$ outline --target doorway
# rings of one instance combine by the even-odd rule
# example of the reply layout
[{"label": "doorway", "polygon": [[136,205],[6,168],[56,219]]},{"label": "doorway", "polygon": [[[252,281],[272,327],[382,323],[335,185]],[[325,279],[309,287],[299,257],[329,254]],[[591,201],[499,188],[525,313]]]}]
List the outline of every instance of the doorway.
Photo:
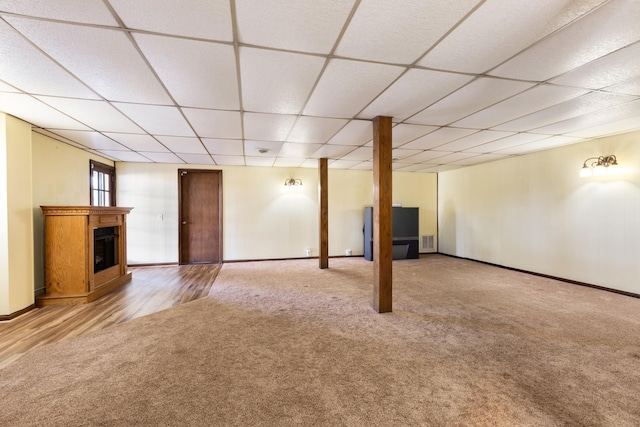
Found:
[{"label": "doorway", "polygon": [[222,170],[206,170],[178,169],[179,191],[179,264],[220,264],[222,260]]}]

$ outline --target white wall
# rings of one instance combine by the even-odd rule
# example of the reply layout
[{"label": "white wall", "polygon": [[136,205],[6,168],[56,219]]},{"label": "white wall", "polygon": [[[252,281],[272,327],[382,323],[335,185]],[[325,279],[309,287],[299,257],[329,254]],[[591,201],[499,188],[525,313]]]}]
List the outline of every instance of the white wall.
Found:
[{"label": "white wall", "polygon": [[[444,253],[640,294],[640,131],[587,142],[439,174],[439,250]],[[621,177],[580,178],[578,174],[584,160],[588,157],[615,154],[624,171]]]},{"label": "white wall", "polygon": [[[296,168],[229,167],[209,167],[223,171],[223,259],[227,261],[236,260],[304,257],[306,248],[311,248],[313,257],[318,255],[318,169]],[[128,218],[128,260],[130,264],[173,263],[178,262],[178,168],[204,168],[203,167],[171,164],[117,163],[118,205],[135,207]],[[372,171],[350,171],[329,169],[329,256],[343,256],[348,248],[354,255],[363,255],[363,207],[373,204]],[[436,178],[435,174],[393,173],[394,201],[407,206],[418,206],[421,211],[420,234],[435,234],[437,229],[436,216]],[[303,180],[303,187],[290,189],[284,186],[285,179],[294,177]]]}]

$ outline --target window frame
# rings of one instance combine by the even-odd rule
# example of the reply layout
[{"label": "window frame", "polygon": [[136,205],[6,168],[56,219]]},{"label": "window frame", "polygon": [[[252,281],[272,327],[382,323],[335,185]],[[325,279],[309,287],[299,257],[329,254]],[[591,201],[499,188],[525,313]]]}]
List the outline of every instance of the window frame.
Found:
[{"label": "window frame", "polygon": [[[116,170],[115,166],[110,166],[90,159],[90,172],[89,176],[90,192],[90,206],[116,206]],[[94,181],[93,176],[94,172],[101,173],[109,175],[108,189],[100,188],[94,188]],[[109,197],[109,204],[100,204],[100,197],[98,200],[94,200],[94,195],[95,191],[102,192]]]}]

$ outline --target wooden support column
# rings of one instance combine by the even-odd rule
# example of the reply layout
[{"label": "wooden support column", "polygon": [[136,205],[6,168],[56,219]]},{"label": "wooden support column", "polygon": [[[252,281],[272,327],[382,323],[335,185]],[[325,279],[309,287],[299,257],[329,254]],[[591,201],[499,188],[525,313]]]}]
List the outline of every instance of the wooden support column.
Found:
[{"label": "wooden support column", "polygon": [[319,184],[319,269],[325,269],[329,267],[328,262],[328,162],[327,158],[318,158]]},{"label": "wooden support column", "polygon": [[373,120],[373,174],[374,184],[373,227],[374,291],[373,305],[375,310],[380,313],[391,312],[392,308],[392,180],[392,124],[391,117],[379,116]]}]

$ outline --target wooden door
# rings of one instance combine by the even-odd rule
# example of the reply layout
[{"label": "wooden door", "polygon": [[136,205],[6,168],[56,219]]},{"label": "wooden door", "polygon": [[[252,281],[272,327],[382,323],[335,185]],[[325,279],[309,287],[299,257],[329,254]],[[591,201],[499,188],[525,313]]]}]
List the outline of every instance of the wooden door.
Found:
[{"label": "wooden door", "polygon": [[180,169],[179,174],[179,255],[179,264],[206,264],[210,263],[217,264],[222,263],[222,171],[210,170],[188,170]]}]

